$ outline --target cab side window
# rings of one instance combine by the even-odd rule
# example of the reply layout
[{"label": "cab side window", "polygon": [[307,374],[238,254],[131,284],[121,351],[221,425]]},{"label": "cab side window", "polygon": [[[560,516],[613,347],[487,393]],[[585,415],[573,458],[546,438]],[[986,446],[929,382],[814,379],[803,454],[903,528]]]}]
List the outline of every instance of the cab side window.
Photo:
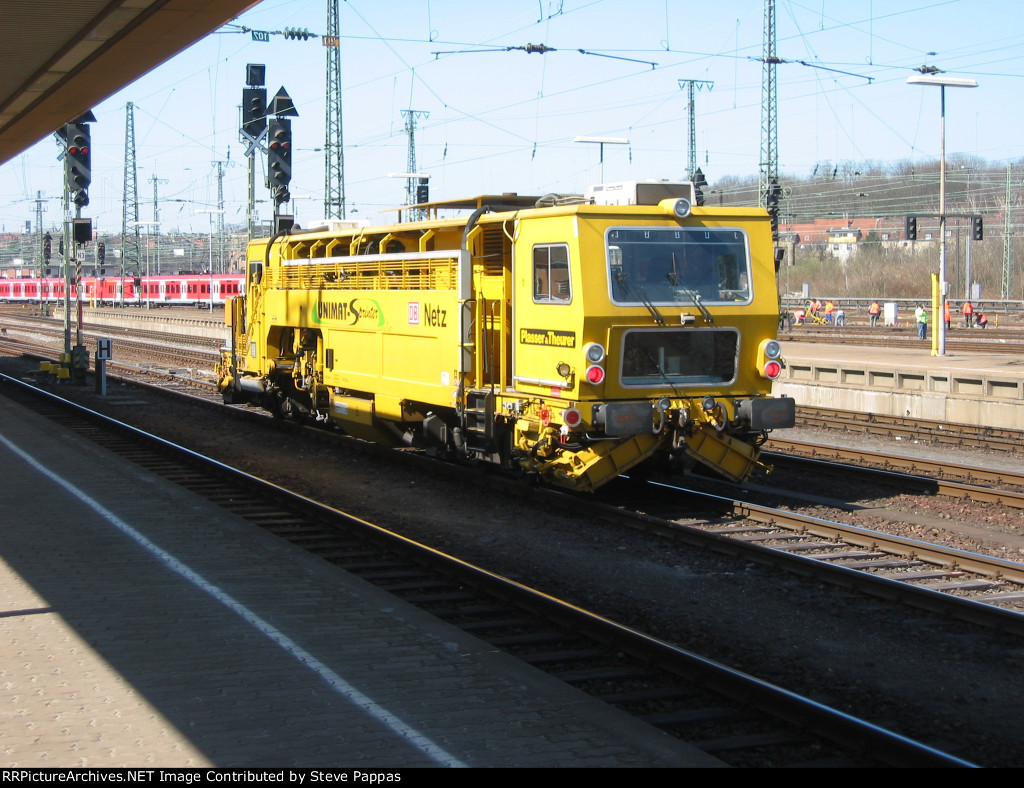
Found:
[{"label": "cab side window", "polygon": [[533,246],[533,257],[534,303],[569,303],[571,299],[571,285],[568,246],[564,244],[547,244]]},{"label": "cab side window", "polygon": [[263,262],[258,260],[253,261],[249,261],[249,273],[248,280],[251,285],[259,284],[262,278],[263,272]]}]

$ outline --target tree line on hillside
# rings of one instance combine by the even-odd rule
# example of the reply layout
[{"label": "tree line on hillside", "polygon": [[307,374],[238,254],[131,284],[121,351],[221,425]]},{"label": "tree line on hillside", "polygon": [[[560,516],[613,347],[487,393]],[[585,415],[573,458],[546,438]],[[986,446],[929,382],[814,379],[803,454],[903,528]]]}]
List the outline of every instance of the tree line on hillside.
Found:
[{"label": "tree line on hillside", "polygon": [[[901,228],[907,214],[937,215],[939,211],[940,162],[904,160],[890,164],[875,162],[821,162],[805,177],[781,174],[780,223],[793,225],[832,217],[840,227],[843,219],[885,219],[884,226]],[[979,285],[984,299],[1024,299],[1024,238],[1014,225],[1020,222],[1024,180],[1024,159],[1008,163],[990,163],[977,156],[953,154],[946,157],[946,214],[981,214],[984,218],[984,241],[970,243],[970,281]],[[794,266],[785,265],[778,276],[782,293],[799,292],[804,283],[816,294],[838,298],[929,297],[931,273],[938,273],[938,244],[932,242],[909,245],[884,242],[879,233],[870,232],[859,242],[856,254],[840,259],[824,244],[797,247]],[[971,230],[966,220],[947,220],[947,277],[950,298],[967,297],[967,237]],[[706,205],[759,205],[758,176],[725,176],[704,189]],[[1004,239],[1004,221],[1009,213],[1010,235]]]},{"label": "tree line on hillside", "polygon": [[[809,222],[819,218],[873,218],[888,217],[901,219],[908,214],[937,214],[939,210],[940,165],[938,160],[916,161],[908,159],[889,164],[874,162],[820,162],[806,177],[780,174],[782,193],[780,208],[781,220],[791,223]],[[946,174],[946,213],[977,213],[1001,219],[986,224],[1002,234],[1002,215],[1006,204],[1008,168],[1006,163],[993,164],[979,157],[965,154],[953,154],[947,157]],[[706,205],[758,205],[758,176],[724,176],[705,189]],[[1021,207],[1024,159],[1009,163],[1011,221],[1013,208]]]}]

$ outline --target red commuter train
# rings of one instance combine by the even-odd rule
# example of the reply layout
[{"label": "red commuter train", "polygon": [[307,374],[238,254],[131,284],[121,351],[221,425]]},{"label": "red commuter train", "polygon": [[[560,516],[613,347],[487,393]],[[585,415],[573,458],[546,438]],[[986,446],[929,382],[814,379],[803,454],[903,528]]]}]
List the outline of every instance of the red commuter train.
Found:
[{"label": "red commuter train", "polygon": [[[242,294],[244,274],[178,274],[174,275],[155,275],[146,277],[88,276],[82,278],[80,291],[84,301],[97,306],[114,306],[123,304],[127,306],[188,306],[200,308],[222,307],[228,299]],[[0,279],[0,303],[56,303],[65,300],[65,281],[61,278],[50,277],[45,279],[31,278]]]}]

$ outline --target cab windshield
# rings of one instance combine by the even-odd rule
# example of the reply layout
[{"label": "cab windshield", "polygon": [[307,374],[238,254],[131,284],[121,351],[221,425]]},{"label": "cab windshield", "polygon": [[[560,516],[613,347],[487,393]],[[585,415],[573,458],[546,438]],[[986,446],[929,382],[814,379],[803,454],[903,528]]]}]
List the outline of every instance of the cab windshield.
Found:
[{"label": "cab windshield", "polygon": [[690,304],[696,297],[706,303],[747,302],[751,300],[749,261],[747,238],[743,231],[735,229],[697,228],[611,228],[606,235],[611,297],[614,303],[625,305],[650,303],[661,304]]}]

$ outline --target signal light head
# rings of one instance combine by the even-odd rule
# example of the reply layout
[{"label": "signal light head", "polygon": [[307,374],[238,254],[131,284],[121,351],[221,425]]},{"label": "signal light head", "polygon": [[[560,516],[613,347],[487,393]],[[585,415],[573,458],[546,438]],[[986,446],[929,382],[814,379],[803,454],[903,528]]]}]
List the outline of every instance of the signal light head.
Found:
[{"label": "signal light head", "polygon": [[784,364],[781,352],[781,344],[775,339],[766,339],[759,343],[755,368],[761,376],[769,380],[773,381],[780,377]]},{"label": "signal light head", "polygon": [[78,205],[83,206],[88,204],[87,195],[83,192],[91,184],[91,172],[90,133],[88,125],[82,122],[67,123],[63,136],[67,143],[65,163],[65,190],[72,192],[74,201]]},{"label": "signal light head", "polygon": [[275,118],[269,122],[268,145],[268,169],[271,174],[271,184],[275,189],[275,202],[279,204],[288,200],[286,186],[291,181],[291,131],[290,120]]}]

